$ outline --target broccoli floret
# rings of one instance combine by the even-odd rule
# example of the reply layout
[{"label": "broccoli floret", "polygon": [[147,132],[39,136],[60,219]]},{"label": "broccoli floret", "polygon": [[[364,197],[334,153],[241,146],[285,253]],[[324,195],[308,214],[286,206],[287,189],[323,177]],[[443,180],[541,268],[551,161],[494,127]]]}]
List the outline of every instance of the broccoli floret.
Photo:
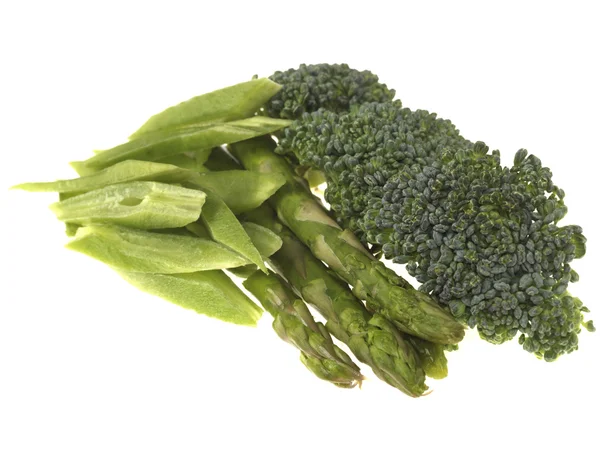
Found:
[{"label": "broccoli floret", "polygon": [[[328,183],[325,196],[341,226],[352,229],[365,243],[367,233],[374,230],[374,214],[380,209],[386,183],[405,167],[410,167],[418,160],[434,155],[443,149],[456,148],[463,144],[468,145],[451,122],[437,119],[436,115],[423,111],[412,112],[398,100],[393,102],[365,104],[354,114],[338,114],[322,109],[312,114],[306,114],[286,130],[277,152],[296,155],[301,164],[325,171]],[[372,238],[370,243],[378,243]],[[387,240],[381,239],[382,244]]]},{"label": "broccoli floret", "polygon": [[350,113],[342,114],[322,110],[304,116],[288,128],[278,148],[279,153],[293,153],[301,164],[318,168],[325,173],[328,183],[325,195],[340,224],[351,229],[364,241],[380,248],[384,256],[407,266],[407,271],[421,283],[420,289],[430,294],[464,323],[478,330],[482,338],[497,344],[510,340],[520,333],[519,341],[525,349],[548,361],[577,349],[580,326],[593,330],[593,323],[583,321],[584,305],[567,292],[568,283],[579,279],[569,263],[585,254],[585,239],[579,226],[557,226],[567,212],[563,191],[553,184],[551,171],[536,157],[520,149],[511,168],[501,166],[499,151],[490,152],[483,142],[473,143],[463,138],[451,123],[425,111],[411,111],[397,102],[365,104]]},{"label": "broccoli floret", "polygon": [[349,111],[353,106],[369,102],[385,102],[393,99],[395,91],[387,88],[385,84],[379,83],[378,77],[369,71],[359,71],[351,68],[346,64],[321,64],[309,65],[303,64],[297,69],[290,69],[284,72],[278,71],[268,78],[284,87],[274,96],[266,106],[266,114],[272,117],[287,119],[297,119],[304,113],[310,113],[322,108],[335,112]]}]

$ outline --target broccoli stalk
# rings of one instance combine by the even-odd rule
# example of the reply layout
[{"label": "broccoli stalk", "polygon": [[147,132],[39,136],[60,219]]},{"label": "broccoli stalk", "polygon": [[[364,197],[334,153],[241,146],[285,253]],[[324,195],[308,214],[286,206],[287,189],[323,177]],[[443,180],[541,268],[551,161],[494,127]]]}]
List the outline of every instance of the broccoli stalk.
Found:
[{"label": "broccoli stalk", "polygon": [[269,138],[244,141],[231,146],[232,151],[246,169],[264,173],[279,172],[286,178],[286,184],[275,193],[271,199],[278,216],[311,251],[316,257],[324,262],[345,281],[352,286],[354,294],[362,300],[367,301],[367,307],[380,313],[395,324],[400,330],[433,342],[444,344],[455,344],[464,337],[464,328],[426,295],[414,289],[405,281],[378,261],[367,251],[350,231],[341,229],[320,204],[296,178],[287,162],[281,157],[274,153],[275,143]]}]

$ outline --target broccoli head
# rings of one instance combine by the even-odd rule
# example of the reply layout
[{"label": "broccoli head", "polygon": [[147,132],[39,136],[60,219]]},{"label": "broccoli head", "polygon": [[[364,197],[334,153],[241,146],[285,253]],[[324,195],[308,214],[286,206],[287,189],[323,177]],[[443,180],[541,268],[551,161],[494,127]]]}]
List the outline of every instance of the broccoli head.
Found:
[{"label": "broccoli head", "polygon": [[553,360],[576,349],[581,326],[593,331],[593,324],[582,319],[586,308],[567,292],[568,283],[579,279],[569,263],[585,254],[585,239],[579,226],[557,226],[567,211],[564,201],[564,192],[553,184],[551,171],[536,157],[520,149],[511,168],[501,166],[499,151],[490,152],[484,143],[465,140],[452,123],[426,111],[412,111],[395,102],[365,104],[350,113],[342,114],[322,110],[305,115],[286,130],[278,149],[280,153],[294,154],[302,165],[318,168],[326,175],[328,183],[325,195],[341,225],[350,228],[364,241],[380,248],[384,256],[407,266],[407,270],[421,284],[420,289],[430,294],[464,323],[477,329],[482,338],[494,343],[504,343],[520,333],[519,341],[525,349],[546,360]]},{"label": "broccoli head", "polygon": [[322,170],[326,174],[328,183],[325,196],[341,226],[352,229],[366,244],[366,234],[376,232],[372,214],[379,209],[386,182],[400,172],[403,167],[410,166],[426,157],[431,158],[443,149],[458,148],[462,145],[470,145],[449,121],[437,119],[436,115],[423,111],[412,112],[398,100],[388,103],[363,104],[354,114],[338,114],[322,109],[312,114],[306,114],[287,129],[277,152],[295,155],[301,164]]},{"label": "broccoli head", "polygon": [[287,119],[297,119],[305,112],[309,113],[324,108],[330,111],[339,112],[349,111],[353,106],[369,102],[385,102],[393,99],[395,92],[379,82],[378,77],[369,71],[359,71],[351,68],[346,64],[321,64],[309,65],[303,64],[297,69],[290,69],[284,72],[278,71],[268,78],[284,87],[274,96],[266,106],[266,114],[272,117]]}]

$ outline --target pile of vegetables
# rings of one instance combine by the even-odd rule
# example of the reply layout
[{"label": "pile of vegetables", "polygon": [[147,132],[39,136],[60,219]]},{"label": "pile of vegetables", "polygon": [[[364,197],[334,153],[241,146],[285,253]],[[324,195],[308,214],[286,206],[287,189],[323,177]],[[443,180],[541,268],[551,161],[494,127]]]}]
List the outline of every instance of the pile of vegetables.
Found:
[{"label": "pile of vegetables", "polygon": [[[80,177],[70,180],[20,184],[16,188],[37,192],[59,192],[59,201],[50,206],[58,219],[65,222],[69,248],[104,262],[135,287],[202,314],[239,325],[255,325],[265,309],[273,318],[273,328],[280,338],[298,348],[302,363],[318,377],[346,389],[362,384],[361,368],[335,341],[342,342],[359,362],[370,366],[378,378],[412,397],[427,393],[426,377],[444,378],[448,372],[445,351],[455,350],[467,327],[476,328],[484,339],[499,344],[517,336],[525,349],[549,361],[577,349],[580,328],[595,329],[582,315],[589,310],[566,290],[578,277],[569,263],[585,254],[585,239],[579,226],[557,226],[565,214],[564,192],[552,183],[550,171],[536,157],[519,150],[512,168],[501,167],[498,151],[490,152],[484,143],[465,140],[451,123],[425,111],[410,111],[371,72],[354,70],[343,64],[305,65],[192,98],[153,116],[123,144],[72,164]],[[421,285],[418,290],[382,263],[381,256],[404,265]],[[325,181],[328,210],[310,188]],[[233,280],[240,279],[249,297]],[[314,319],[317,311],[325,322]]]}]

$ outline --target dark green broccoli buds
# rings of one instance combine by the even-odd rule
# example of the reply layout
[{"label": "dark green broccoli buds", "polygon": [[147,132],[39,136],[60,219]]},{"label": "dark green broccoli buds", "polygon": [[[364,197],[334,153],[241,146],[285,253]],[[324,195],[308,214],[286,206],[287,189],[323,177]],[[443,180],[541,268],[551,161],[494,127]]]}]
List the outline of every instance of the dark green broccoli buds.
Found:
[{"label": "dark green broccoli buds", "polygon": [[[324,110],[304,115],[301,120],[295,122],[286,131],[278,150],[281,153],[294,153],[300,160],[301,164],[322,169],[326,174],[329,183],[325,194],[340,225],[352,229],[364,242],[366,233],[375,228],[373,214],[379,210],[384,192],[383,188],[389,180],[401,171],[403,167],[408,167],[425,157],[429,158],[447,148],[456,148],[467,143],[449,121],[437,119],[436,115],[423,111],[412,112],[406,108],[402,109],[400,100],[389,103],[364,104],[356,113],[340,115]],[[388,239],[382,239],[382,245]]]},{"label": "dark green broccoli buds", "polygon": [[513,168],[502,167],[498,150],[490,153],[485,144],[466,141],[451,123],[425,111],[410,111],[397,102],[366,104],[345,115],[322,110],[305,116],[287,129],[278,149],[279,153],[293,153],[301,164],[318,168],[325,173],[328,183],[325,195],[341,225],[349,228],[396,263],[407,264],[407,271],[421,283],[421,290],[430,294],[461,321],[478,330],[483,339],[500,344],[521,333],[519,341],[525,349],[547,361],[577,349],[580,326],[593,330],[592,322],[584,322],[583,315],[587,310],[580,301],[567,293],[567,286],[579,278],[569,263],[585,254],[585,239],[579,226],[557,226],[567,212],[563,191],[553,184],[550,170],[542,166],[539,159],[523,150],[516,153]]},{"label": "dark green broccoli buds", "polygon": [[351,68],[346,64],[323,64],[307,65],[303,64],[297,69],[290,69],[284,72],[279,71],[268,77],[273,81],[284,86],[271,100],[266,107],[267,115],[277,118],[296,119],[306,112],[310,113],[322,108],[336,112],[348,111],[354,106],[369,102],[385,102],[394,98],[395,91],[387,88],[385,84],[380,84],[377,76],[368,71],[359,71]]}]

